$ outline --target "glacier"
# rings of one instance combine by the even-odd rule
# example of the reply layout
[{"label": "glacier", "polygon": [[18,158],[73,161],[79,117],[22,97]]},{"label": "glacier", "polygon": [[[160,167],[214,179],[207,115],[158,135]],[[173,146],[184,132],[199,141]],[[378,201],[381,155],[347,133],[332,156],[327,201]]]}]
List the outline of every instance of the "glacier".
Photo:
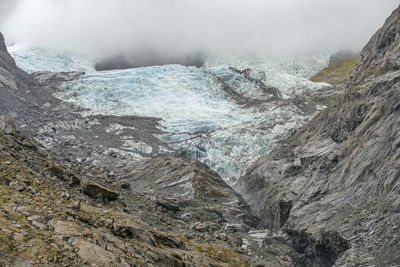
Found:
[{"label": "glacier", "polygon": [[97,59],[81,55],[77,55],[70,53],[61,52],[52,49],[37,47],[33,47],[21,44],[8,45],[8,51],[13,57],[18,66],[25,71],[29,73],[44,71],[60,72],[77,71],[87,72],[94,71],[94,69],[92,61]]},{"label": "glacier", "polygon": [[[246,57],[225,59],[211,58],[200,68],[177,65],[156,66],[132,69],[97,72],[93,68],[96,59],[45,49],[19,45],[12,45],[9,50],[19,66],[30,73],[41,71],[66,72],[71,71],[82,71],[86,73],[78,79],[64,84],[62,91],[55,94],[58,98],[85,108],[85,115],[99,114],[120,116],[129,115],[160,118],[163,134],[157,136],[168,145],[159,151],[178,152],[182,155],[203,162],[216,172],[230,185],[234,185],[236,181],[258,157],[267,153],[277,144],[291,135],[299,127],[314,115],[301,110],[292,100],[328,86],[327,84],[310,82],[309,78],[328,64],[329,55],[312,55],[287,58],[263,59]],[[316,111],[323,108],[316,106]],[[247,76],[243,73],[247,69]]]}]

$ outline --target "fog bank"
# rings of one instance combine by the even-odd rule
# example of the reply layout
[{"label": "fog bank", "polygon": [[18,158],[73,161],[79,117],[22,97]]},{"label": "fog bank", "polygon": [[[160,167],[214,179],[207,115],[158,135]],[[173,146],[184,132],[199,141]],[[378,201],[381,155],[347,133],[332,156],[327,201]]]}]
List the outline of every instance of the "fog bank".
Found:
[{"label": "fog bank", "polygon": [[383,24],[385,19],[399,4],[400,0],[270,0],[108,0],[27,0],[9,1],[1,0],[0,10],[2,14],[1,29],[9,41],[66,50],[74,52],[109,57],[126,54],[133,55],[140,55],[142,51],[153,51],[160,55],[164,54],[171,58],[185,56],[195,53],[207,53],[219,55],[246,55],[250,54],[259,56],[286,55],[324,51],[335,51],[343,48],[357,50],[361,49],[373,33]]}]

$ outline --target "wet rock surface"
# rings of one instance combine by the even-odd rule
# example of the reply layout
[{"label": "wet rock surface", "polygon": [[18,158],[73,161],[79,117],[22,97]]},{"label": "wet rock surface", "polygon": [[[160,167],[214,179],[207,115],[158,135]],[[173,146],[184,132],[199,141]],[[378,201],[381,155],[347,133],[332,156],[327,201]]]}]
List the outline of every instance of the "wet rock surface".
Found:
[{"label": "wet rock surface", "polygon": [[[400,73],[397,67],[400,48],[400,7],[388,19],[385,24],[373,37],[361,53],[362,57],[361,62],[353,72],[345,87],[345,94],[300,129],[279,148],[258,160],[239,181],[237,189],[264,223],[271,229],[287,232],[294,248],[303,255],[299,262],[306,266],[345,266],[360,265],[390,266],[400,264],[398,239],[400,231],[397,226],[400,222],[400,217],[398,212],[400,180],[397,169],[399,168],[397,141],[400,124],[398,113],[400,81]],[[281,203],[291,203],[291,209]]]}]

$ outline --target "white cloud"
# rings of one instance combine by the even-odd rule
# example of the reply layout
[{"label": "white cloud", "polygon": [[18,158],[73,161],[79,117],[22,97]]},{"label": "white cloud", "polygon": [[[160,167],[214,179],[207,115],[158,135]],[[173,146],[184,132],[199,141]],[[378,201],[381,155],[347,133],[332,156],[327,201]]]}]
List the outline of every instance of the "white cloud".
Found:
[{"label": "white cloud", "polygon": [[1,27],[7,38],[17,42],[68,50],[83,53],[93,53],[99,55],[112,55],[118,53],[137,53],[149,49],[162,53],[177,55],[201,50],[211,53],[223,53],[268,55],[312,52],[322,50],[332,51],[343,48],[360,49],[374,32],[383,24],[385,19],[398,4],[400,0],[242,0],[19,0],[16,8]]}]

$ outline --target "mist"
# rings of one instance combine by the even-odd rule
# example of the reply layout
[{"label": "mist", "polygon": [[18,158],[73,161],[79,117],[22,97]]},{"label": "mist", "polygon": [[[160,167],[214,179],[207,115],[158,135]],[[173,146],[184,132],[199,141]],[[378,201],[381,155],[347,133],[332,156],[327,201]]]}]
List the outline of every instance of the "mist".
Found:
[{"label": "mist", "polygon": [[5,35],[8,41],[30,45],[57,49],[95,56],[110,57],[122,55],[139,55],[148,54],[167,55],[173,57],[185,56],[196,53],[216,55],[249,55],[262,56],[287,55],[334,51],[342,49],[360,50],[372,35],[399,4],[399,0],[245,0],[54,0],[27,0],[9,1],[1,0],[0,9],[1,14],[0,29]]},{"label": "mist", "polygon": [[8,17],[14,10],[17,2],[14,0],[1,0],[0,5],[0,24],[1,26]]}]

